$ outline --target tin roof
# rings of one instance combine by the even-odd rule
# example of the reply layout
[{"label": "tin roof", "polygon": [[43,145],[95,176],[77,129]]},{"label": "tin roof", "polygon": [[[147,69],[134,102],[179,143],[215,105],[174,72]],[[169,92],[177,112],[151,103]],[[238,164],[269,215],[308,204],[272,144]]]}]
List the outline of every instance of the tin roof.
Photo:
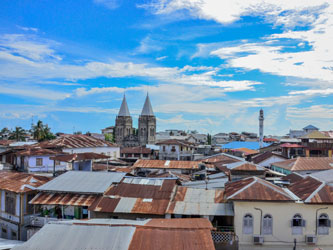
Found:
[{"label": "tin roof", "polygon": [[239,148],[231,150],[235,152],[240,152],[245,154],[246,155],[258,154],[257,153],[259,152],[256,150],[254,150],[246,148]]},{"label": "tin roof", "polygon": [[97,195],[87,194],[76,194],[54,193],[48,193],[40,192],[29,202],[30,204],[49,205],[56,205],[77,206],[90,206],[93,202],[98,196]]},{"label": "tin roof", "polygon": [[63,135],[60,137],[52,140],[39,143],[38,145],[43,148],[81,148],[100,147],[118,147],[118,146],[109,142],[102,140],[96,138],[91,136],[85,135],[76,135],[66,134],[68,135]]},{"label": "tin roof", "polygon": [[244,162],[245,160],[242,158],[230,155],[224,153],[220,154],[214,155],[199,159],[198,161],[205,163],[219,164],[222,165],[236,162],[240,162],[240,161]]},{"label": "tin roof", "polygon": [[178,145],[188,147],[194,147],[194,144],[189,142],[185,140],[175,139],[169,139],[167,140],[159,141],[159,142],[155,144],[158,145]]},{"label": "tin roof", "polygon": [[149,148],[143,147],[125,147],[127,148],[122,148],[120,149],[120,153],[127,153],[142,154],[140,153],[145,154],[149,154],[153,151]]},{"label": "tin roof", "polygon": [[89,209],[96,212],[123,213],[146,214],[165,214],[167,208],[174,188],[176,184],[176,179],[129,178],[125,178],[120,184],[112,186],[105,192],[104,196],[95,201]]},{"label": "tin roof", "polygon": [[284,148],[304,148],[306,147],[298,144],[289,143],[285,143],[280,145],[279,146],[279,147]]},{"label": "tin roof", "polygon": [[168,169],[198,169],[199,167],[200,162],[196,161],[186,161],[166,160],[151,160],[139,159],[134,163],[133,168],[149,168]]},{"label": "tin roof", "polygon": [[266,169],[258,165],[248,162],[235,162],[237,163],[226,164],[226,167],[231,170],[234,171],[266,171]]},{"label": "tin roof", "polygon": [[219,189],[211,190],[191,188],[187,187],[179,186],[175,195],[168,208],[167,213],[170,214],[195,215],[213,215],[220,216],[218,215],[229,216],[234,216],[232,205],[229,203],[224,203],[224,194],[223,189]]},{"label": "tin roof", "polygon": [[53,156],[55,157],[50,157],[50,159],[55,160],[62,161],[60,162],[65,162],[80,161],[98,159],[106,159],[110,158],[110,157],[106,155],[89,152],[85,152],[87,153],[79,153],[63,155]]},{"label": "tin roof", "polygon": [[152,219],[141,221],[128,220],[100,219],[96,219],[81,221],[76,220],[64,222],[51,222],[47,224],[29,240],[22,245],[13,248],[13,250],[35,249],[52,250],[61,250],[65,249],[72,250],[76,249],[87,250],[91,249],[108,250],[156,250],[154,249],[169,250],[173,249],[182,250],[208,250],[215,249],[211,235],[212,225],[207,219],[199,218],[189,219]]},{"label": "tin roof", "polygon": [[115,172],[101,172],[79,171],[69,171],[55,178],[51,181],[43,185],[38,188],[39,191],[60,192],[83,193],[89,194],[90,193],[103,193],[112,183],[116,183],[120,182],[125,175],[125,173]]},{"label": "tin roof", "polygon": [[325,135],[325,134],[318,131],[315,131],[311,132],[299,138],[304,139],[320,139],[329,140],[333,140],[333,138]]},{"label": "tin roof", "polygon": [[281,155],[276,154],[271,152],[272,151],[267,151],[265,152],[254,156],[253,155],[251,159],[253,163],[258,164],[270,158],[271,157],[278,157],[282,159],[287,159]]},{"label": "tin roof", "polygon": [[237,181],[231,182],[226,184],[225,191],[225,196],[227,200],[234,200],[255,201],[293,201],[292,197],[285,191],[281,188],[269,182],[256,177],[250,177]]},{"label": "tin roof", "polygon": [[30,192],[28,191],[34,190],[38,187],[46,183],[51,180],[51,178],[32,174],[17,172],[4,171],[0,171],[0,190],[4,190],[19,193]]},{"label": "tin roof", "polygon": [[25,147],[27,148],[21,151],[16,152],[16,155],[21,156],[46,156],[59,154],[59,152],[57,151],[46,149],[38,147]]},{"label": "tin roof", "polygon": [[277,162],[273,163],[272,165],[285,169],[292,171],[309,171],[326,170],[333,169],[333,158],[329,157],[297,157],[299,158],[290,159],[285,161]]}]

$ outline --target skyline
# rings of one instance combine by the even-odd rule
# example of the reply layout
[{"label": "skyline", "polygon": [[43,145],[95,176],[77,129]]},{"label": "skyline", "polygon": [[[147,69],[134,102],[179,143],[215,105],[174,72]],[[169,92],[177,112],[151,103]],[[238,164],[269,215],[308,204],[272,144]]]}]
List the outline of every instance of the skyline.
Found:
[{"label": "skyline", "polygon": [[5,0],[0,11],[0,127],[30,127],[32,116],[35,122],[39,119],[50,126],[53,132],[72,133],[74,126],[77,131],[99,132],[103,128],[113,125],[125,92],[135,128],[148,91],[157,119],[157,131],[172,129],[197,130],[202,133],[235,132],[247,131],[258,133],[259,125],[258,118],[260,107],[265,111],[264,134],[284,135],[291,129],[301,129],[310,124],[325,130],[332,130],[333,108],[332,96],[333,92],[333,49],[329,41],[333,41],[333,4],[326,1],[280,1],[276,3],[272,0],[227,1],[171,0],[138,1],[114,0],[85,0],[78,3],[65,1],[33,1],[9,1]]}]

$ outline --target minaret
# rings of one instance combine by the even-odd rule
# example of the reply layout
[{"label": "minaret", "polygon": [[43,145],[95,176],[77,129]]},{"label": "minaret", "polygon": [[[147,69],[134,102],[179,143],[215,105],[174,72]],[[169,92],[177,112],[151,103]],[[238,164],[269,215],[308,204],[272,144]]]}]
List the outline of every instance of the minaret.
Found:
[{"label": "minaret", "polygon": [[115,134],[115,140],[117,144],[122,145],[124,140],[126,136],[130,135],[133,133],[132,124],[132,118],[130,115],[126,99],[126,96],[124,95],[123,99],[118,115],[116,119]]},{"label": "minaret", "polygon": [[148,93],[147,94],[146,99],[140,116],[139,119],[139,129],[138,133],[139,137],[139,143],[142,147],[143,146],[147,144],[155,144],[156,130],[156,118],[154,114]]},{"label": "minaret", "polygon": [[259,147],[262,148],[263,146],[263,138],[264,122],[264,113],[262,109],[260,109],[259,116]]}]

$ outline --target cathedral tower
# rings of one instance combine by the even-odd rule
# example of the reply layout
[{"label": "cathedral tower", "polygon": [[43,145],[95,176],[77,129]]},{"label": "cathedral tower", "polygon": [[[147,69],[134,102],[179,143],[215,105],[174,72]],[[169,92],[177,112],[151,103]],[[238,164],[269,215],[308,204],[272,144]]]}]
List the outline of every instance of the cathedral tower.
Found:
[{"label": "cathedral tower", "polygon": [[139,140],[139,144],[143,146],[143,145],[150,144],[155,144],[156,130],[156,118],[153,112],[153,110],[150,101],[148,93],[141,113],[141,114],[139,118],[139,126],[138,130]]},{"label": "cathedral tower", "polygon": [[122,145],[124,140],[126,136],[130,135],[133,133],[132,122],[132,118],[130,115],[125,95],[124,95],[122,103],[117,118],[116,116],[115,133],[115,142],[120,145]]}]

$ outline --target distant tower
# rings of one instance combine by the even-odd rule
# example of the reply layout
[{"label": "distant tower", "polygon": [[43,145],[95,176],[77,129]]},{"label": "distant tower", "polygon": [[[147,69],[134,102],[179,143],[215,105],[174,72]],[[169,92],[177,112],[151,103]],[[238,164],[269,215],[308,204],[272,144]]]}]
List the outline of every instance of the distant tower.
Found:
[{"label": "distant tower", "polygon": [[260,109],[259,118],[259,147],[262,148],[263,146],[263,138],[264,122],[264,113],[262,109]]},{"label": "distant tower", "polygon": [[133,133],[132,122],[132,118],[130,115],[129,110],[127,104],[125,95],[124,95],[122,103],[117,118],[116,116],[115,135],[115,142],[120,145],[122,145],[125,137],[132,134]]},{"label": "distant tower", "polygon": [[139,126],[138,130],[139,140],[139,144],[143,146],[143,145],[150,144],[155,144],[156,130],[156,118],[153,112],[148,93],[139,119]]}]

